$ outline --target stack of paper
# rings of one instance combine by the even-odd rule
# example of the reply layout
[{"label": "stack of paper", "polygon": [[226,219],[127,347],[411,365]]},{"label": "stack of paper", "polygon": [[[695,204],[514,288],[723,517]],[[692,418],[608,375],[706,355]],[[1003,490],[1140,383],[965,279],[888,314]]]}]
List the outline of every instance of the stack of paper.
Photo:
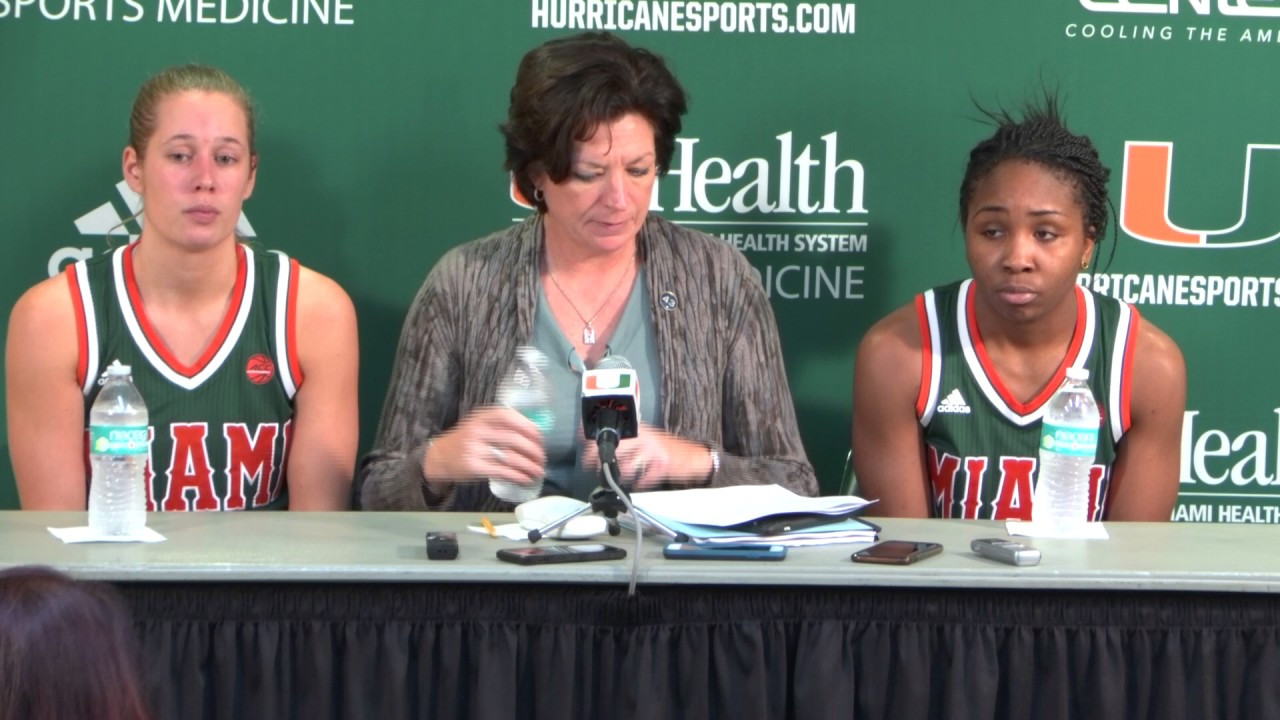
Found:
[{"label": "stack of paper", "polygon": [[803,497],[777,485],[744,485],[726,487],[640,493],[632,493],[631,499],[638,515],[646,526],[675,539],[696,543],[719,544],[758,543],[800,545],[869,542],[876,540],[878,526],[851,516],[865,509],[869,502],[855,496]]}]

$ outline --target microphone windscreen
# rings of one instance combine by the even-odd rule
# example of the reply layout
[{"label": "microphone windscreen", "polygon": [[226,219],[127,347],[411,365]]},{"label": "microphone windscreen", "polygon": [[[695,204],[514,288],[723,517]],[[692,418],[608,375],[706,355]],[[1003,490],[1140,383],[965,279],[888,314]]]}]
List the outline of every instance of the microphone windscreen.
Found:
[{"label": "microphone windscreen", "polygon": [[595,369],[633,369],[632,365],[624,356],[618,355],[608,355],[601,360],[595,367]]}]

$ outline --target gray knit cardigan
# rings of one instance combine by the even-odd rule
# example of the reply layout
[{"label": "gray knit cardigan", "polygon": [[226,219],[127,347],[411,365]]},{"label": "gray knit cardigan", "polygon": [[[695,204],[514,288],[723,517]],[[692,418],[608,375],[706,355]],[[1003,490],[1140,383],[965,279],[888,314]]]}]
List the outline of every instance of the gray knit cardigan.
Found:
[{"label": "gray knit cardigan", "polygon": [[[723,242],[650,214],[637,241],[644,268],[661,367],[663,420],[667,431],[721,451],[721,468],[709,480],[710,485],[777,483],[805,496],[818,493],[816,478],[802,446],[771,308],[758,278],[743,255]],[[489,493],[487,483],[459,483],[447,497],[436,498],[427,492],[421,469],[426,440],[449,429],[472,409],[494,402],[499,375],[510,365],[518,345],[529,343],[533,333],[543,236],[540,214],[520,224],[450,250],[430,272],[407,313],[374,448],[360,461],[355,484],[365,510],[419,510],[500,511],[512,508]]]}]

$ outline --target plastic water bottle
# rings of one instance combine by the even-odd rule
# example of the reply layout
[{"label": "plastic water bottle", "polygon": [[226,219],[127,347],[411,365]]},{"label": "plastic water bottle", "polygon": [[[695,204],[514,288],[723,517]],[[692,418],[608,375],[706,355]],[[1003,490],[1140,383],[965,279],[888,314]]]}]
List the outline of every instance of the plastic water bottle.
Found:
[{"label": "plastic water bottle", "polygon": [[[547,365],[547,357],[534,347],[522,346],[517,349],[516,357],[511,369],[502,379],[497,394],[497,403],[516,410],[535,423],[544,434],[550,432],[554,424],[554,416],[550,406],[549,383],[544,372]],[[499,499],[516,504],[535,499],[540,496],[543,484],[541,479],[529,485],[523,485],[491,479],[490,490]]]},{"label": "plastic water bottle", "polygon": [[1095,461],[1100,423],[1099,408],[1087,383],[1089,371],[1070,367],[1066,373],[1066,379],[1051,398],[1043,420],[1038,465],[1039,471],[1033,499],[1032,520],[1049,528],[1061,530],[1086,523],[1089,519],[1088,501],[1090,469]]},{"label": "plastic water bottle", "polygon": [[107,368],[105,381],[90,411],[90,455],[92,470],[88,507],[88,521],[91,528],[107,535],[129,535],[144,527],[146,518],[145,467],[149,452],[148,412],[140,395],[131,380],[131,368],[117,360]]}]

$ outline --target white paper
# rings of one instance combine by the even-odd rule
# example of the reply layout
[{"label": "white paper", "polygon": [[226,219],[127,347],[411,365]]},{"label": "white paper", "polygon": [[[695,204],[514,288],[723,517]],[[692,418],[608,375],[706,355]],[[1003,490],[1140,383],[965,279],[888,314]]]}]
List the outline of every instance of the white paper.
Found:
[{"label": "white paper", "polygon": [[1081,523],[1064,528],[1056,526],[1038,525],[1034,522],[1026,521],[1007,521],[1006,526],[1007,532],[1012,536],[1043,538],[1076,539],[1110,539],[1103,523],[1099,522],[1093,522]]},{"label": "white paper", "polygon": [[[607,522],[604,517],[596,515],[587,515],[574,518],[560,528],[548,533],[544,537],[551,539],[587,539],[603,534],[607,531]],[[527,541],[530,529],[538,529],[539,526],[522,525],[518,523],[494,525],[499,537],[509,540]],[[481,526],[469,525],[468,530],[482,534],[489,535],[488,530]]]},{"label": "white paper", "polygon": [[795,513],[848,514],[871,503],[856,496],[807,497],[798,495],[778,485],[768,485],[744,485],[680,490],[633,493],[631,497],[634,504],[648,514],[685,523],[723,527],[736,525],[772,515]]},{"label": "white paper", "polygon": [[[528,540],[528,531],[524,529],[518,524],[515,523],[494,525],[494,528],[500,538],[510,540]],[[474,525],[470,525],[466,527],[469,531],[485,535],[489,535],[488,529],[482,526]]]},{"label": "white paper", "polygon": [[164,541],[166,538],[150,527],[144,527],[134,533],[126,535],[107,535],[86,526],[80,527],[58,528],[48,527],[49,532],[67,544],[76,543],[101,542],[137,542],[152,543]]}]

